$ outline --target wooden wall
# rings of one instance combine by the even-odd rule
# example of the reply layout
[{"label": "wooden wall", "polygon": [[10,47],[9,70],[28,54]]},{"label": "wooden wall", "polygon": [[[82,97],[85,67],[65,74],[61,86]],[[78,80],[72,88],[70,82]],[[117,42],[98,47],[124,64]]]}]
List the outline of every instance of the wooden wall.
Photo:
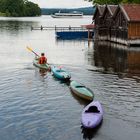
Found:
[{"label": "wooden wall", "polygon": [[128,39],[140,39],[140,22],[132,22],[128,24]]}]

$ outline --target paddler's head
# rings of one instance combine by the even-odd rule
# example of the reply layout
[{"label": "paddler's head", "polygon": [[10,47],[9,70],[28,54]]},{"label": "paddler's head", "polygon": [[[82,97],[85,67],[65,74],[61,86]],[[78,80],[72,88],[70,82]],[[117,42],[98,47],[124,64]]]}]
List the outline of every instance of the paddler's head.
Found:
[{"label": "paddler's head", "polygon": [[41,52],[41,56],[44,56],[46,54],[42,53]]}]

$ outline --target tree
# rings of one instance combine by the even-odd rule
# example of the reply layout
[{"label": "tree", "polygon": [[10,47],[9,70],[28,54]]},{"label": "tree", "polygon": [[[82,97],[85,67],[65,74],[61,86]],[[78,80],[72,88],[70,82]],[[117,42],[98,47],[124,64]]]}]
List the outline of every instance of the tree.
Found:
[{"label": "tree", "polygon": [[41,10],[39,6],[38,5],[31,2],[28,2],[28,0],[16,0],[16,3],[15,0],[0,0],[0,11],[1,13],[5,13],[6,16],[12,16],[16,17],[27,16],[34,16],[38,15],[37,16],[41,15]]},{"label": "tree", "polygon": [[140,0],[122,0],[123,3],[133,3],[140,4]]},{"label": "tree", "polygon": [[25,12],[27,16],[32,16],[41,15],[41,10],[38,6],[38,5],[31,2],[28,2],[28,0],[25,4],[25,11],[27,12]]},{"label": "tree", "polygon": [[103,4],[117,4],[121,3],[122,0],[94,0],[94,3]]}]

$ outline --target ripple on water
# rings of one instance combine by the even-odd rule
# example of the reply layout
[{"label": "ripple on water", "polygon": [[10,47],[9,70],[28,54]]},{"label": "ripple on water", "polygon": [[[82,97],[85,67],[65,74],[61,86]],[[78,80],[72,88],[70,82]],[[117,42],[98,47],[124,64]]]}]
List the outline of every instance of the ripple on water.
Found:
[{"label": "ripple on water", "polygon": [[[68,138],[74,139],[73,136],[79,139],[81,138],[80,125],[81,127],[80,119],[80,115],[83,108],[87,103],[81,101],[77,98],[73,96],[67,84],[63,83],[56,79],[49,72],[45,77],[41,75],[36,69],[23,69],[19,68],[19,69],[9,71],[5,74],[1,75],[2,79],[0,82],[0,92],[1,90],[0,99],[0,116],[1,120],[0,127],[4,129],[3,134],[0,133],[0,135],[5,134],[5,130],[9,135],[8,139],[11,136],[12,139],[16,139],[17,136],[20,139],[45,139],[46,137],[51,140],[52,138],[57,140],[59,139]],[[139,119],[140,109],[139,111],[140,105],[139,101],[140,97],[139,93],[140,89],[138,83],[128,78],[126,79],[119,79],[117,75],[105,74],[99,72],[89,71],[80,67],[74,67],[68,66],[72,76],[72,79],[81,82],[94,91],[95,96],[95,100],[99,100],[102,104],[105,112],[104,119],[118,119],[124,121],[133,125],[138,128],[140,123]],[[79,135],[76,134],[79,133]]]},{"label": "ripple on water", "polygon": [[[120,119],[125,120],[125,121],[134,123],[135,125],[140,123],[139,119],[138,119],[140,116],[140,111],[139,106],[140,108],[139,97],[139,93],[140,89],[138,85],[135,80],[131,80],[130,78],[123,79],[119,79],[115,77],[113,79],[111,76],[111,80],[102,79],[105,81],[101,81],[104,83],[102,94],[105,98],[104,99],[104,106],[106,106],[108,114],[108,115],[113,116]],[[106,79],[110,79],[109,77]]]}]

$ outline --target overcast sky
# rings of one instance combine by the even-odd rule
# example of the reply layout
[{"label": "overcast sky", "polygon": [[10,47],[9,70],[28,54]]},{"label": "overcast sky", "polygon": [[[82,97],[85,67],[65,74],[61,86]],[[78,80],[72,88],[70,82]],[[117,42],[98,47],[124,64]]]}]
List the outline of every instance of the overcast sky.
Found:
[{"label": "overcast sky", "polygon": [[75,8],[80,7],[85,7],[92,6],[92,4],[93,3],[82,0],[27,0],[33,2],[37,4],[42,8],[74,8],[77,7]]}]

